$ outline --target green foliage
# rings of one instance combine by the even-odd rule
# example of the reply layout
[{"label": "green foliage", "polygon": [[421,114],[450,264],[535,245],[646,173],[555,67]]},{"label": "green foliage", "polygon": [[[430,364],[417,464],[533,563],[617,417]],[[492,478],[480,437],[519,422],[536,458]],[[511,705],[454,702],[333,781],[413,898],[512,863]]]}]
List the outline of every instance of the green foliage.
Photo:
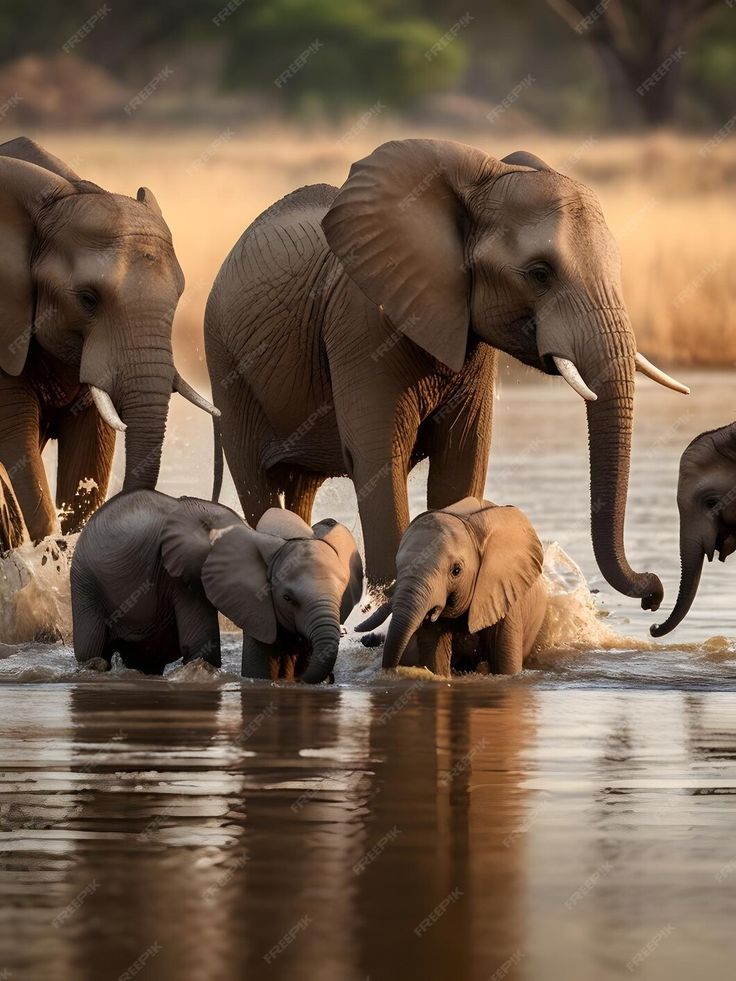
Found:
[{"label": "green foliage", "polygon": [[316,103],[334,112],[379,101],[392,108],[410,104],[425,93],[452,88],[466,64],[466,55],[462,37],[457,37],[436,53],[432,50],[446,30],[418,16],[402,17],[398,3],[380,6],[365,0],[271,0],[266,4],[256,3],[228,26],[228,54],[224,69],[227,85],[253,87],[284,101],[287,106],[295,110]]}]

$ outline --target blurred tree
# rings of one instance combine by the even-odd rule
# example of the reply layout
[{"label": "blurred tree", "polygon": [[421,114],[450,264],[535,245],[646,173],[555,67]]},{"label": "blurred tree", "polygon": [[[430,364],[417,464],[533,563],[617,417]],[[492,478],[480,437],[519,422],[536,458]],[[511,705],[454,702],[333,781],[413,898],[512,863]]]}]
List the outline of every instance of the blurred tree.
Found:
[{"label": "blurred tree", "polygon": [[607,81],[612,119],[619,124],[626,124],[638,117],[652,126],[672,122],[683,75],[683,64],[687,56],[687,45],[703,27],[707,16],[723,5],[723,0],[602,0],[591,9],[580,9],[580,4],[565,0],[547,0],[548,6],[557,13],[580,38],[594,50]]},{"label": "blurred tree", "polygon": [[466,53],[461,37],[443,38],[446,28],[440,28],[424,17],[402,14],[402,4],[391,0],[271,0],[253,3],[249,9],[228,24],[228,53],[225,65],[225,79],[229,86],[252,86],[273,95],[291,109],[302,110],[312,104],[335,112],[380,102],[393,109],[409,104],[424,94],[453,86],[466,64]]}]

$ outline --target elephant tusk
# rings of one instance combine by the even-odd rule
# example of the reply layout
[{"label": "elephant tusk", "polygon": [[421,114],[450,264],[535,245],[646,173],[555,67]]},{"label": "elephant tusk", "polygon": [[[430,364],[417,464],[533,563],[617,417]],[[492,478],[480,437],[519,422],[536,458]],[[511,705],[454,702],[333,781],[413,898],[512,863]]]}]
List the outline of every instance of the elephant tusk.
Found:
[{"label": "elephant tusk", "polygon": [[117,412],[110,396],[104,391],[92,385],[89,386],[93,400],[98,411],[105,423],[113,429],[122,432],[126,432],[126,425],[120,418]]},{"label": "elephant tusk", "polygon": [[221,416],[220,411],[200,394],[176,372],[173,383],[173,390],[179,393],[188,401],[216,418]]},{"label": "elephant tusk", "polygon": [[553,360],[560,374],[575,392],[587,401],[596,401],[598,397],[585,383],[574,363],[567,359],[555,356],[554,355]]},{"label": "elephant tusk", "polygon": [[638,351],[635,356],[636,369],[654,381],[665,387],[677,392],[688,395],[690,394],[690,388],[676,380],[654,365]]}]

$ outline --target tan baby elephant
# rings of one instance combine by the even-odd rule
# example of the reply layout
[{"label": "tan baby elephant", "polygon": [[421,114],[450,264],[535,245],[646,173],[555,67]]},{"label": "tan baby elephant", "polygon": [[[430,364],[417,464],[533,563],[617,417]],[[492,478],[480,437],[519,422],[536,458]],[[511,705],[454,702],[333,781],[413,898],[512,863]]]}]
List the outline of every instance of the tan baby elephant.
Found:
[{"label": "tan baby elephant", "polygon": [[527,516],[516,507],[503,507],[470,496],[442,510],[427,511],[415,518],[403,535],[397,556],[397,579],[390,589],[391,599],[356,629],[370,630],[392,613],[383,653],[383,668],[394,668],[401,664],[421,664],[440,675],[449,677],[451,666],[459,667],[458,651],[463,664],[493,673],[512,674],[520,671],[539,634],[547,609],[547,592],[542,572],[543,548]]}]

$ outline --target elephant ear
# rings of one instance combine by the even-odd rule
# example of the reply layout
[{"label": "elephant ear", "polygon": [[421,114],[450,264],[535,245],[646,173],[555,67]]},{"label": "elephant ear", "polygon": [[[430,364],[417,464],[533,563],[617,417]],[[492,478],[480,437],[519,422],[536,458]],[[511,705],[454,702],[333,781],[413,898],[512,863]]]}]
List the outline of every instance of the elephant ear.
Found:
[{"label": "elephant ear", "polygon": [[502,162],[511,166],[519,166],[528,167],[540,171],[552,171],[553,169],[539,157],[534,154],[527,151],[517,150],[502,158]]},{"label": "elephant ear", "polygon": [[209,601],[254,639],[263,643],[274,643],[277,632],[277,622],[267,575],[268,564],[284,542],[275,536],[261,534],[242,523],[214,533],[210,551],[202,569],[202,583]]},{"label": "elephant ear", "polygon": [[170,575],[189,583],[201,580],[202,568],[209,554],[212,543],[211,531],[243,523],[242,519],[232,510],[225,506],[190,497],[182,497],[167,519],[161,535],[161,555],[164,566]]},{"label": "elephant ear", "polygon": [[481,552],[481,560],[473,597],[468,613],[468,626],[471,633],[493,625],[507,615],[509,611],[531,587],[542,573],[543,551],[541,543],[530,521],[522,511],[512,506],[500,507],[484,501],[484,507],[468,518],[468,523],[476,536]]},{"label": "elephant ear", "polygon": [[262,515],[255,529],[264,534],[275,535],[287,540],[294,539],[310,539],[315,536],[311,527],[293,512],[282,508],[270,508]]},{"label": "elephant ear", "polygon": [[468,338],[470,276],[465,256],[466,194],[473,186],[505,171],[504,166],[478,149],[450,141],[412,139],[385,143],[367,157],[353,164],[348,177],[321,223],[329,246],[341,261],[346,272],[374,303],[381,305],[392,326],[445,365],[458,372],[464,363]]},{"label": "elephant ear", "polygon": [[0,155],[32,163],[72,182],[80,181],[80,177],[65,163],[60,159],[46,150],[33,140],[26,137],[18,137],[0,145]]},{"label": "elephant ear", "polygon": [[160,207],[156,199],[151,190],[145,187],[140,187],[137,192],[136,199],[139,202],[143,203],[150,210],[159,217],[164,218]]},{"label": "elephant ear", "polygon": [[441,510],[461,516],[467,516],[475,513],[482,509],[487,505],[493,506],[490,502],[486,502],[474,497],[467,497]]},{"label": "elephant ear", "polygon": [[30,256],[35,236],[35,221],[44,204],[58,196],[74,193],[74,187],[64,178],[35,164],[0,155],[0,369],[10,375],[17,376],[23,370],[33,329],[33,314],[34,306]]},{"label": "elephant ear", "polygon": [[313,526],[314,536],[330,545],[337,554],[342,569],[347,578],[347,582],[340,605],[340,622],[344,623],[354,607],[360,600],[363,590],[363,569],[362,560],[355,540],[348,528],[333,519],[324,519]]}]

